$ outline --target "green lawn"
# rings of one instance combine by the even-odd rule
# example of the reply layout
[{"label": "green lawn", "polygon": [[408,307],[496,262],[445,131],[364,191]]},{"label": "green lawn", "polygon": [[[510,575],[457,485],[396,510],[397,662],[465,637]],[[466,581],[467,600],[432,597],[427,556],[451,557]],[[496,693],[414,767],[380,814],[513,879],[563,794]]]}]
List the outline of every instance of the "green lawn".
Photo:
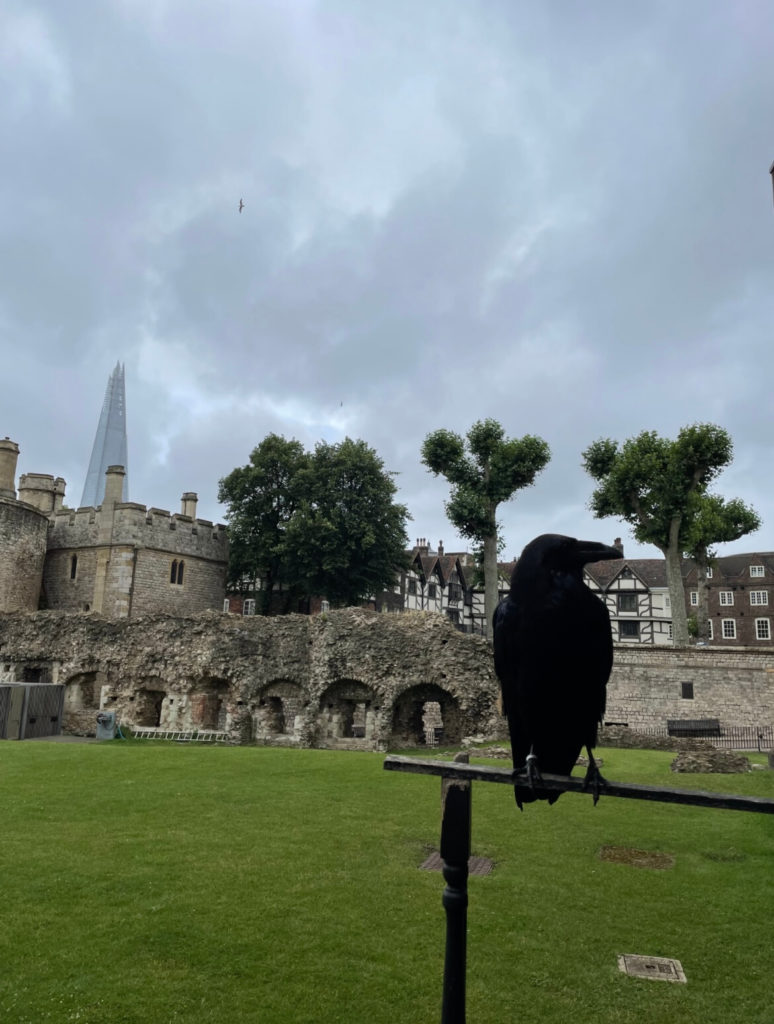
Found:
[{"label": "green lawn", "polygon": [[[0,1022],[125,1022],[434,1024],[439,1021],[444,930],[441,875],[416,870],[430,846],[438,847],[439,780],[383,771],[381,754],[117,742],[94,745],[0,742]],[[589,798],[566,793],[553,808],[531,804],[519,815],[509,787],[476,783],[473,796],[473,851],[496,860],[494,874],[470,880],[468,1024],[773,1024],[774,978],[771,957],[774,904],[774,820],[769,816],[604,799],[594,809]],[[740,776],[675,776],[668,770],[672,754],[603,749],[604,773],[613,779],[774,796],[774,772]],[[631,979],[617,971],[617,952],[676,957],[684,964],[688,985]],[[600,861],[603,844],[670,852],[676,865],[665,872]]]}]

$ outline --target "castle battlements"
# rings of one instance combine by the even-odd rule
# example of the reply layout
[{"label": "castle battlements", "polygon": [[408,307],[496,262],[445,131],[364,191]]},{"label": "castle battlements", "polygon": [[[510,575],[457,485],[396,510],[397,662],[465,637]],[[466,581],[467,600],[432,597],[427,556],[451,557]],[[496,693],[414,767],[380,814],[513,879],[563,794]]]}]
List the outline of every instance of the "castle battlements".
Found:
[{"label": "castle battlements", "polygon": [[214,525],[211,521],[131,502],[120,502],[113,504],[75,509],[61,508],[49,519],[48,550],[74,549],[105,546],[138,546],[177,554],[221,561],[227,558],[228,543],[227,528],[221,524]]}]

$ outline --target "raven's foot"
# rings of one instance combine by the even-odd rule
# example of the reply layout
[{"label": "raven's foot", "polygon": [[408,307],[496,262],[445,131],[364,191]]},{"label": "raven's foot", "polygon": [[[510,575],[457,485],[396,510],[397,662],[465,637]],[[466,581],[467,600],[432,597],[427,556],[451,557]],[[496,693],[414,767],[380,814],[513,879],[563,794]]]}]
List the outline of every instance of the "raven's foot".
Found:
[{"label": "raven's foot", "polygon": [[601,774],[592,754],[591,749],[587,746],[588,759],[589,763],[583,784],[584,791],[591,789],[593,796],[593,803],[596,807],[600,795],[600,791],[605,788],[607,784],[604,778]]},{"label": "raven's foot", "polygon": [[[520,810],[523,810],[523,802],[520,796],[520,789],[524,789],[528,786],[530,791],[534,792],[536,784],[542,783],[542,778],[537,761],[537,756],[531,751],[527,757],[524,767],[517,771],[514,771],[512,777],[514,779],[516,802]],[[530,802],[536,798],[533,795],[526,800]]]}]

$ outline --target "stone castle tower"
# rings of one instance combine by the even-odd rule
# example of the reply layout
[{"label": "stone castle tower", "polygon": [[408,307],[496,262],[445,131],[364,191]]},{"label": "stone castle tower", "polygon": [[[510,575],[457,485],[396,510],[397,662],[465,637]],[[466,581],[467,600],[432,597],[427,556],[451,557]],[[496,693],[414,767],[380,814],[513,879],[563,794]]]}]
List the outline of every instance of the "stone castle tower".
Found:
[{"label": "stone castle tower", "polygon": [[[47,512],[39,507],[39,493],[26,491],[21,488],[18,500],[15,487],[16,469],[19,452],[18,444],[7,437],[0,441],[0,612],[35,611],[38,607],[46,552],[48,521]],[[54,489],[59,486],[64,494],[64,480],[49,477],[52,508]]]}]

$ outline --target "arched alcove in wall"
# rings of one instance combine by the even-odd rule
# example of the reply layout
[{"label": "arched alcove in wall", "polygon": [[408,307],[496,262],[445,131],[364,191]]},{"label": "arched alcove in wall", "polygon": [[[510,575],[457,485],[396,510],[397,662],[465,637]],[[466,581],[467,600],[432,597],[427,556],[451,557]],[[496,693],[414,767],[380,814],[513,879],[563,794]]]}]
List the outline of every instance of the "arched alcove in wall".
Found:
[{"label": "arched alcove in wall", "polygon": [[340,679],[328,687],[322,694],[319,704],[319,732],[321,741],[362,740],[369,739],[373,736],[378,695],[375,690],[358,680],[348,679]]},{"label": "arched alcove in wall", "polygon": [[393,705],[389,743],[393,747],[407,747],[427,745],[429,738],[432,743],[441,742],[448,744],[458,743],[467,732],[465,717],[460,708],[458,700],[449,692],[434,684],[418,684],[403,691],[396,699]]}]

